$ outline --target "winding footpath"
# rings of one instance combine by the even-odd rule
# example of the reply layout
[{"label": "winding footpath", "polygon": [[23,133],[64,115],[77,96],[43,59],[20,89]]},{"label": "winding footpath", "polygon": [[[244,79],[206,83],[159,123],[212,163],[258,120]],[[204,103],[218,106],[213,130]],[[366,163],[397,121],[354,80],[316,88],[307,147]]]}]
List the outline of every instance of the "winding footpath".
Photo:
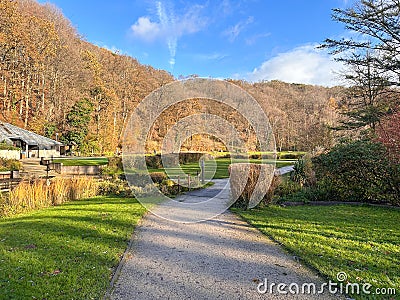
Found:
[{"label": "winding footpath", "polygon": [[[179,223],[157,217],[158,211],[166,209],[162,204],[146,215],[135,231],[132,241],[113,279],[113,285],[107,297],[111,299],[138,299],[142,300],[167,299],[279,299],[339,299],[333,295],[278,294],[275,286],[275,292],[262,294],[257,291],[257,286],[261,284],[260,288],[265,289],[264,282],[271,283],[295,283],[300,286],[304,283],[314,283],[318,286],[324,281],[312,271],[302,265],[293,257],[283,251],[281,247],[263,235],[231,212],[227,211],[210,220],[197,223]],[[194,191],[174,200],[185,202],[198,202],[218,194],[229,181],[216,179],[216,183],[212,188]],[[184,210],[181,215],[190,216],[190,210]],[[199,212],[194,210],[194,214]]]}]

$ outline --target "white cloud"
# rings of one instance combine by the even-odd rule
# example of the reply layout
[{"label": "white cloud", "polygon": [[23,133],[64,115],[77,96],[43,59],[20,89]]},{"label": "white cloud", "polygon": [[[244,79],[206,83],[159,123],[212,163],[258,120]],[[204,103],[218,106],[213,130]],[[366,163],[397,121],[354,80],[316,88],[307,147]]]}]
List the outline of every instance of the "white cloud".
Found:
[{"label": "white cloud", "polygon": [[149,42],[159,39],[165,42],[169,50],[170,56],[169,62],[172,68],[174,67],[177,47],[178,45],[178,41],[182,36],[195,33],[203,29],[207,24],[207,19],[201,15],[204,6],[198,5],[191,5],[182,15],[177,15],[174,10],[172,4],[168,2],[166,3],[157,0],[156,5],[156,16],[158,20],[157,22],[151,21],[149,17],[144,16],[139,18],[131,28],[133,36],[137,37]]},{"label": "white cloud", "polygon": [[201,16],[203,9],[204,11],[205,6],[199,5],[192,5],[181,17],[177,17],[175,21],[175,26],[179,35],[180,36],[186,34],[192,34],[197,32],[201,30],[206,27],[208,23],[208,18]]},{"label": "white cloud", "polygon": [[228,39],[230,42],[234,42],[240,34],[246,27],[252,23],[253,23],[254,19],[252,16],[251,16],[246,19],[247,20],[241,21],[232,27],[226,30],[222,33],[223,35],[228,37]]},{"label": "white cloud", "polygon": [[132,56],[130,53],[117,47],[114,45],[110,46],[103,43],[104,42],[97,41],[92,42],[99,47],[102,48],[103,48],[112,52],[116,54],[118,54]]},{"label": "white cloud", "polygon": [[148,41],[152,41],[153,40],[159,35],[160,31],[160,24],[153,22],[147,17],[140,17],[135,24],[132,25],[131,28],[133,35]]},{"label": "white cloud", "polygon": [[316,45],[304,45],[306,46],[297,47],[290,51],[278,54],[278,55],[262,63],[260,67],[256,68],[246,76],[248,80],[252,81],[273,80],[279,80],[290,83],[298,83],[328,86],[332,86],[340,84],[337,73],[343,69],[343,65],[333,60],[331,56],[322,50],[316,49]]},{"label": "white cloud", "polygon": [[214,53],[202,54],[195,54],[194,57],[196,59],[204,61],[220,61],[228,57],[228,55],[226,54],[215,52]]},{"label": "white cloud", "polygon": [[257,41],[257,40],[268,37],[272,34],[270,33],[263,33],[259,34],[256,34],[247,38],[246,39],[246,44],[250,46],[255,44]]},{"label": "white cloud", "polygon": [[223,14],[224,15],[226,16],[232,14],[233,10],[233,6],[231,2],[229,1],[231,0],[223,0],[220,5],[221,10]]},{"label": "white cloud", "polygon": [[346,7],[350,5],[350,4],[354,4],[354,0],[342,0],[343,5]]}]

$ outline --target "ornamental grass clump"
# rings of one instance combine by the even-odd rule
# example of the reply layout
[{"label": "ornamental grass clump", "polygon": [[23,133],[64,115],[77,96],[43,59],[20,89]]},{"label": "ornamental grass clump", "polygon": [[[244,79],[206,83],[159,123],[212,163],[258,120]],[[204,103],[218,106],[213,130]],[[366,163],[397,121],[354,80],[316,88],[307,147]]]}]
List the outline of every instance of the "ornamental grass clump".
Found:
[{"label": "ornamental grass clump", "polygon": [[55,178],[50,180],[38,179],[27,181],[22,181],[18,186],[7,193],[2,193],[0,199],[0,215],[10,215],[42,208],[55,205],[59,205],[65,202],[73,200],[77,200],[91,197],[97,195],[97,187],[98,185],[95,179],[87,177],[78,177],[74,178]]},{"label": "ornamental grass clump", "polygon": [[[270,189],[273,176],[273,165],[263,164],[241,163],[229,165],[231,196],[233,200],[237,199],[232,206],[237,208],[246,209],[251,208],[260,203],[264,204],[268,204],[272,201],[273,193]],[[262,180],[258,181],[262,171],[263,173]],[[260,200],[258,203],[252,203],[252,200]],[[253,193],[254,195],[253,199],[252,198]]]}]

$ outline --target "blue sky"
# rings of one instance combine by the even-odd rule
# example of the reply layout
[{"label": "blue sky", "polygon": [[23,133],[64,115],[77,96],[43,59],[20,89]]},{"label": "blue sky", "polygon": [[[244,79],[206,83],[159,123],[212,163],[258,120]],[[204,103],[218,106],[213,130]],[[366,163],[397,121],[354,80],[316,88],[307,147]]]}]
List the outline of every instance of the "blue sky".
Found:
[{"label": "blue sky", "polygon": [[333,62],[328,53],[315,50],[315,46],[327,37],[336,38],[344,36],[346,32],[343,25],[331,21],[331,8],[343,8],[351,5],[351,0],[246,0],[196,1],[146,0],[142,1],[128,0],[101,1],[89,0],[51,0],[71,21],[85,39],[100,46],[135,57],[142,63],[168,71],[176,77],[195,74],[203,77],[243,79],[253,81],[278,79],[283,81],[331,86],[338,82],[335,73],[341,69],[340,64]]}]

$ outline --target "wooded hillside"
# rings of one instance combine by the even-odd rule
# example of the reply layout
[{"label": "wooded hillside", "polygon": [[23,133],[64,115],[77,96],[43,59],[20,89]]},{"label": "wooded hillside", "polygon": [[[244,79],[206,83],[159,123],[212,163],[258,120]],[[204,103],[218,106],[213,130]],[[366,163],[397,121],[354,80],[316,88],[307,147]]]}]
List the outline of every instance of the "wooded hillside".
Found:
[{"label": "wooded hillside", "polygon": [[257,100],[267,113],[270,122],[275,134],[276,144],[278,150],[304,150],[308,151],[320,147],[329,148],[334,142],[336,134],[330,129],[336,125],[339,118],[339,108],[343,108],[345,104],[343,100],[346,96],[345,89],[341,87],[328,88],[317,86],[298,84],[291,84],[278,81],[272,81],[270,82],[262,82],[251,84],[244,82],[235,82],[246,90]]},{"label": "wooded hillside", "polygon": [[[55,139],[57,134],[60,139],[69,142],[74,141],[79,145],[82,152],[94,152],[99,153],[114,152],[120,143],[123,129],[132,111],[139,102],[153,90],[174,80],[173,76],[165,71],[141,64],[133,58],[125,55],[120,55],[86,42],[56,7],[49,4],[42,5],[33,0],[0,0],[0,116],[2,120],[31,130]],[[277,81],[251,84],[243,81],[233,81],[253,95],[266,110],[275,133],[278,148],[282,150],[287,149],[309,150],[319,146],[330,146],[334,139],[327,127],[335,124],[337,117],[336,109],[343,92],[343,88],[327,88],[283,83]],[[157,148],[157,142],[161,140],[168,126],[177,120],[166,113],[155,126],[152,138],[155,142],[152,147]],[[227,116],[227,110],[219,109],[211,102],[203,102],[201,110],[213,112],[221,111],[221,115]],[[200,109],[198,105],[182,104],[185,109],[180,110],[185,116]],[[239,131],[247,131],[239,116],[235,122]]]},{"label": "wooded hillside", "polygon": [[132,110],[138,102],[154,89],[174,79],[169,73],[139,64],[137,60],[130,57],[113,53],[84,41],[69,22],[55,6],[47,4],[41,5],[32,0],[0,0],[0,96],[1,116],[3,120],[53,138],[57,132],[64,135],[69,131],[79,130],[80,122],[67,122],[67,116],[76,102],[86,97],[93,105],[92,116],[84,147],[93,148],[100,152],[115,150],[123,128]]}]

